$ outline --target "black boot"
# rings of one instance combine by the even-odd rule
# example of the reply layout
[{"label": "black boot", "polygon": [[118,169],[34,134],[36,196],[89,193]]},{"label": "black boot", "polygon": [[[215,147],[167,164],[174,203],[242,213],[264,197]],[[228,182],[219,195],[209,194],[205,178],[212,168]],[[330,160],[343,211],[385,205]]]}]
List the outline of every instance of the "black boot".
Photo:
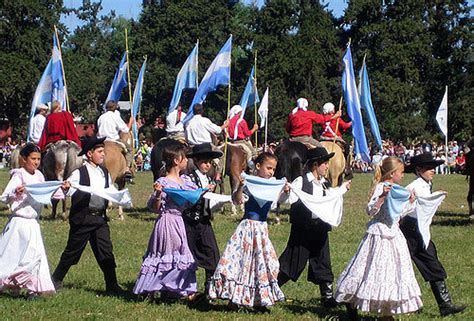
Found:
[{"label": "black boot", "polygon": [[280,271],[277,278],[278,286],[281,287],[289,281],[291,279],[284,273],[283,273]]},{"label": "black boot", "polygon": [[56,291],[60,290],[63,286],[63,280],[65,276],[69,270],[71,266],[60,261],[53,274],[52,275],[52,281]]},{"label": "black boot", "polygon": [[358,312],[356,308],[354,308],[348,303],[345,304],[346,307],[349,320],[354,321],[360,320],[359,319]]},{"label": "black boot", "polygon": [[441,280],[442,281],[431,281],[430,283],[431,287],[439,308],[441,316],[444,316],[461,312],[468,306],[466,305],[454,305],[451,300],[445,281]]},{"label": "black boot", "polygon": [[110,264],[102,264],[101,267],[102,271],[103,271],[106,288],[106,292],[110,294],[117,294],[119,295],[124,293],[125,292],[119,285],[117,281],[116,271],[115,266],[115,262],[111,262]]},{"label": "black boot", "polygon": [[321,304],[325,307],[329,308],[333,308],[337,306],[338,304],[336,300],[334,299],[333,294],[332,287],[332,283],[328,282],[324,283],[319,284],[320,291],[321,295]]}]

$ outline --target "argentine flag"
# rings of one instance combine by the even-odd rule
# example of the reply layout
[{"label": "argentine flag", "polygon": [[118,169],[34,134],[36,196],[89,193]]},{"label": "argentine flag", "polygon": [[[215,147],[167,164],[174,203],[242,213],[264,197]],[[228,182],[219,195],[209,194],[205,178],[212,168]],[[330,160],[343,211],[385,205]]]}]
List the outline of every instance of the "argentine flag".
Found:
[{"label": "argentine flag", "polygon": [[127,59],[127,53],[125,52],[121,61],[119,67],[116,72],[115,76],[104,105],[110,100],[119,101],[123,88],[127,87],[128,83],[127,72],[127,68],[128,64]]},{"label": "argentine flag", "polygon": [[370,158],[365,133],[364,126],[362,121],[360,101],[355,80],[350,45],[348,45],[346,52],[343,58],[344,68],[342,79],[342,86],[344,98],[347,106],[348,114],[352,121],[352,132],[355,142],[355,154],[361,156],[364,161],[370,162]]},{"label": "argentine flag", "polygon": [[243,109],[241,118],[242,116],[242,119],[244,115],[247,107],[250,106],[254,105],[254,103],[259,103],[260,101],[255,81],[254,72],[255,67],[252,67],[252,69],[250,75],[239,104]]},{"label": "argentine flag", "polygon": [[188,112],[183,122],[185,125],[193,116],[193,106],[198,103],[203,103],[208,93],[216,90],[220,86],[229,85],[230,81],[231,50],[232,48],[232,35],[231,35],[211,64],[203,78],[196,92]]},{"label": "argentine flag", "polygon": [[51,67],[51,81],[52,83],[51,102],[55,100],[59,101],[61,105],[61,110],[63,111],[67,109],[66,102],[66,89],[64,85],[64,77],[62,67],[62,60],[61,53],[59,49],[56,34],[55,32],[53,35],[52,64]]},{"label": "argentine flag", "polygon": [[137,120],[137,116],[140,110],[141,101],[142,95],[142,89],[144,81],[144,77],[146,66],[146,57],[143,63],[139,73],[133,96],[132,113],[134,120],[132,127],[133,134],[134,136],[134,147],[137,148],[138,146],[138,133]]},{"label": "argentine flag", "polygon": [[198,88],[198,42],[189,55],[181,69],[178,74],[175,85],[171,102],[169,107],[168,114],[174,111],[177,107],[180,101],[183,90],[187,88]]}]

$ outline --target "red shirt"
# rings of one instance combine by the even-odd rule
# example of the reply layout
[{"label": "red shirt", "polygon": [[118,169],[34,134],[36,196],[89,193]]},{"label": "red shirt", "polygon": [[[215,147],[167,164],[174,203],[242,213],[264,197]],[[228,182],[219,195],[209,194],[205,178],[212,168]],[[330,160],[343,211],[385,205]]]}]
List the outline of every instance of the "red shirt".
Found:
[{"label": "red shirt", "polygon": [[68,140],[76,142],[80,147],[81,145],[73,120],[72,115],[68,112],[65,111],[61,112],[53,113],[47,116],[43,131],[38,145],[43,151],[48,144],[56,142],[60,140]]},{"label": "red shirt", "polygon": [[[252,135],[252,133],[248,127],[248,123],[243,118],[238,125],[238,131],[236,140],[242,140]],[[237,123],[240,118],[241,113],[238,113],[238,114],[232,117],[229,121],[228,130],[229,138],[234,141],[235,130]]]},{"label": "red shirt", "polygon": [[312,131],[313,123],[323,125],[327,119],[328,120],[333,116],[331,115],[324,116],[313,111],[306,111],[299,109],[295,114],[291,113],[289,114],[286,126],[286,130],[291,137],[300,136],[312,136]]},{"label": "red shirt", "polygon": [[[337,118],[327,120],[324,125],[323,129],[323,133],[320,136],[333,138],[334,137],[334,133],[339,137],[341,137],[341,129],[344,131],[351,127],[351,123],[346,122],[341,118],[337,116]],[[336,127],[337,119],[339,118],[339,124],[338,128],[337,133],[336,132]],[[327,116],[334,116],[333,112]]]}]

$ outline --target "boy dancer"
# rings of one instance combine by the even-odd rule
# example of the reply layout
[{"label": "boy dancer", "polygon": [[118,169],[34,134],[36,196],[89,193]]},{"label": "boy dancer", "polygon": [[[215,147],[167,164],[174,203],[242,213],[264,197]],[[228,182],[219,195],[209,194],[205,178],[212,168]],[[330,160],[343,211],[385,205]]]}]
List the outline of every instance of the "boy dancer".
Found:
[{"label": "boy dancer", "polygon": [[[405,218],[401,220],[400,228],[406,238],[412,259],[422,275],[425,281],[429,281],[440,311],[441,316],[453,314],[463,311],[468,305],[454,305],[451,300],[445,281],[447,275],[445,270],[437,256],[437,251],[434,243],[430,240],[427,247],[425,248],[422,236],[419,230],[416,211],[411,211]],[[432,192],[432,179],[435,173],[435,168],[445,161],[432,159],[432,153],[425,153],[412,157],[410,164],[406,169],[407,173],[411,171],[415,173],[417,177],[414,181],[407,186],[407,189],[414,190],[417,196],[429,196]]]},{"label": "boy dancer", "polygon": [[[71,188],[68,193],[72,200],[69,217],[70,229],[67,244],[59,263],[52,276],[56,289],[61,288],[63,279],[72,265],[77,264],[86,245],[89,241],[94,255],[104,275],[106,286],[106,292],[118,294],[123,291],[117,283],[115,258],[113,254],[109,228],[106,215],[106,208],[108,201],[100,197]],[[111,178],[106,168],[102,166],[104,159],[104,138],[91,137],[83,142],[83,147],[78,156],[86,155],[87,159],[85,164],[71,174],[67,183],[71,183],[100,188],[108,188],[112,183]]]},{"label": "boy dancer", "polygon": [[[213,275],[218,263],[220,256],[214,232],[211,225],[212,215],[210,207],[209,200],[201,198],[199,202],[193,207],[184,211],[183,216],[189,247],[199,267],[204,268],[206,277],[205,286],[205,293],[208,294],[210,280]],[[188,174],[192,181],[200,188],[208,188],[211,192],[215,187],[215,182],[208,174],[211,168],[213,159],[222,157],[223,153],[219,151],[213,151],[210,142],[193,146],[192,153],[187,156],[193,158],[195,169]]]}]

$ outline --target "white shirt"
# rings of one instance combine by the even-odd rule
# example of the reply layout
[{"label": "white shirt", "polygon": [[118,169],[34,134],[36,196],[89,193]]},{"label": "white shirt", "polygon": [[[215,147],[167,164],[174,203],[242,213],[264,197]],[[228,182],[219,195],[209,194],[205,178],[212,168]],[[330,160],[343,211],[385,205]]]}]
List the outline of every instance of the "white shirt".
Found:
[{"label": "white shirt", "polygon": [[44,126],[46,120],[45,116],[39,113],[39,114],[35,115],[32,120],[31,127],[29,135],[29,140],[37,145],[41,137]]},{"label": "white shirt", "polygon": [[182,120],[186,117],[186,113],[182,112],[181,113],[180,118],[178,123],[177,120],[178,111],[176,108],[175,110],[167,115],[166,120],[166,132],[169,133],[184,132],[184,126],[182,122]]},{"label": "white shirt", "polygon": [[120,136],[119,135],[120,132],[127,133],[129,132],[129,128],[122,119],[119,111],[107,111],[99,117],[98,122],[98,137],[100,138],[105,137],[109,140],[119,140]]},{"label": "white shirt", "polygon": [[212,139],[211,134],[219,134],[222,132],[222,128],[211,121],[207,118],[200,115],[194,115],[192,119],[188,123],[186,127],[186,134],[187,140],[190,145],[196,145],[204,143],[212,143]]},{"label": "white shirt", "polygon": [[[90,187],[93,188],[103,189],[105,186],[105,174],[101,168],[93,164],[88,161],[84,163],[88,172],[90,181]],[[90,209],[103,209],[104,199],[98,196],[91,194],[89,205]],[[80,175],[79,169],[77,169],[72,172],[71,176],[67,179],[71,184],[75,184],[79,185]],[[71,196],[77,191],[72,186],[67,194]],[[108,181],[110,187],[112,185],[112,181],[109,173]]]},{"label": "white shirt", "polygon": [[[308,172],[305,174],[309,182],[313,183],[313,190],[312,195],[322,197],[323,195],[323,191],[328,189],[322,184],[327,181],[325,180],[327,179],[323,178],[319,180],[314,176],[312,172]],[[303,184],[303,177],[299,175],[291,184],[292,186],[297,189],[302,190]],[[290,204],[294,204],[298,200],[297,196],[291,193],[290,192],[289,199]]]},{"label": "white shirt", "polygon": [[[431,184],[429,183],[421,177],[417,177],[413,182],[406,186],[407,189],[411,191],[414,190],[416,194],[416,196],[426,197],[432,194],[431,189]],[[413,210],[409,212],[408,216],[411,217],[415,218],[417,217],[416,213],[417,212]]]},{"label": "white shirt", "polygon": [[202,173],[198,168],[195,172],[197,175],[200,181],[202,188],[206,188],[209,184],[209,180],[207,175]]}]

